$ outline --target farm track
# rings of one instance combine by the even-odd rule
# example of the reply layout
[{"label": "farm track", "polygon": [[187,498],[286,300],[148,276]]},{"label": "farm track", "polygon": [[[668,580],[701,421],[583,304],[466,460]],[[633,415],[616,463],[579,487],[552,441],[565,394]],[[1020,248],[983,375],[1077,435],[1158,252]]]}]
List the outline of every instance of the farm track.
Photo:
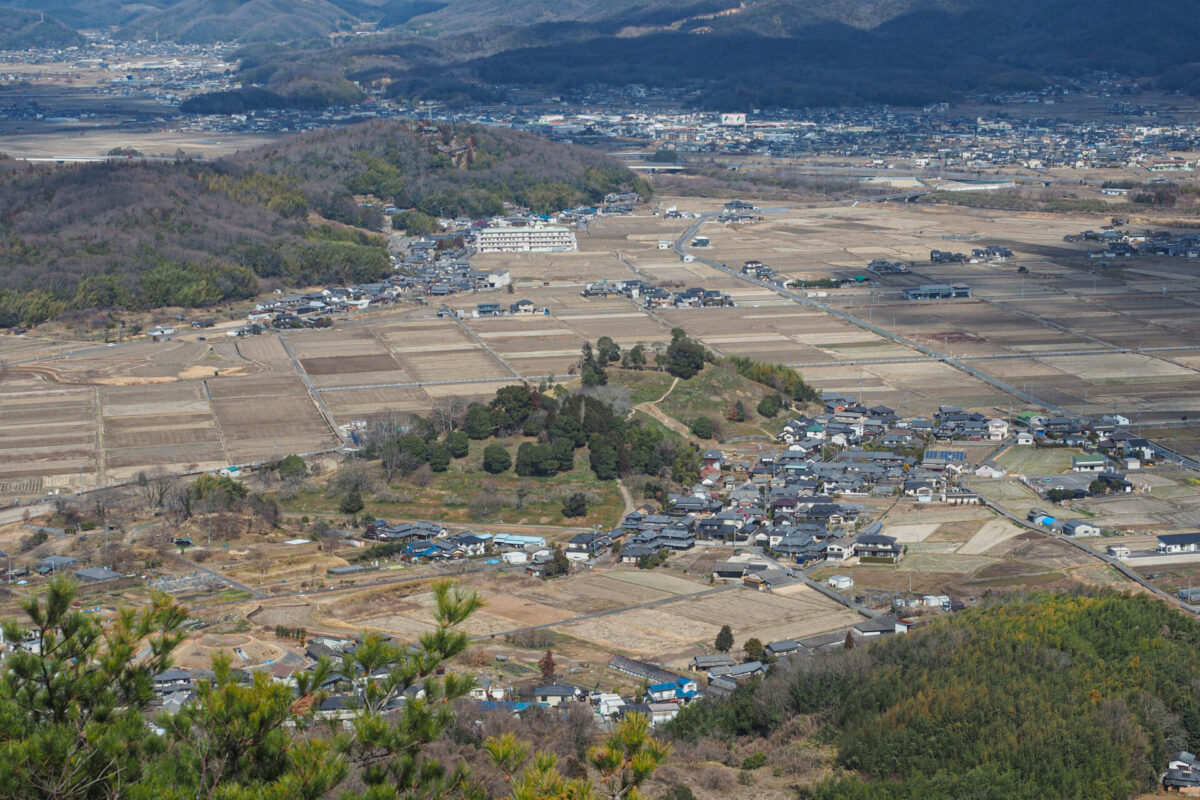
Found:
[{"label": "farm track", "polygon": [[656,400],[640,403],[632,407],[630,413],[640,411],[652,417],[671,430],[689,440],[693,438],[690,430],[682,423],[669,416],[658,408],[658,404],[665,400],[677,386],[680,379],[676,377],[669,388]]},{"label": "farm track", "polygon": [[[267,594],[234,581],[218,571],[211,570],[196,564],[196,568],[238,588],[251,593],[255,598],[265,600],[274,600],[332,596],[342,593],[352,593],[409,583],[414,583],[442,579],[452,579],[464,575],[486,572],[507,572],[523,570],[523,565],[487,565],[455,571],[436,571],[431,574],[411,575],[382,579],[374,582],[274,594]],[[246,600],[230,600],[205,606],[209,608],[240,604]]]},{"label": "farm track", "polygon": [[512,376],[520,380],[522,375],[482,338],[467,326],[464,321],[456,316],[454,320],[469,338],[473,340],[506,369],[510,372]]},{"label": "farm track", "polygon": [[95,459],[97,478],[97,483],[101,485],[105,483],[106,466],[105,451],[103,445],[103,417],[100,391],[97,387],[93,389],[92,395],[95,417],[95,444],[96,448]]},{"label": "farm track", "polygon": [[226,442],[226,437],[222,430],[219,417],[216,410],[209,385],[207,380],[202,381],[205,396],[209,407],[209,414],[211,417],[221,445],[221,449],[227,463],[232,463]]},{"label": "farm track", "polygon": [[623,517],[626,516],[636,510],[636,504],[628,488],[620,478],[617,478],[617,486],[624,503]]},{"label": "farm track", "polygon": [[347,439],[340,430],[319,392],[315,386],[290,347],[282,333],[277,333],[278,339],[291,360],[296,372],[301,378],[306,388],[308,395],[321,414],[329,429],[338,440],[344,444],[347,443]]},{"label": "farm track", "polygon": [[186,564],[195,570],[202,572],[226,583],[235,588],[248,593],[255,599],[264,599],[267,597],[263,593],[249,586],[236,581],[222,573],[204,566],[193,561],[177,555],[175,559]]}]

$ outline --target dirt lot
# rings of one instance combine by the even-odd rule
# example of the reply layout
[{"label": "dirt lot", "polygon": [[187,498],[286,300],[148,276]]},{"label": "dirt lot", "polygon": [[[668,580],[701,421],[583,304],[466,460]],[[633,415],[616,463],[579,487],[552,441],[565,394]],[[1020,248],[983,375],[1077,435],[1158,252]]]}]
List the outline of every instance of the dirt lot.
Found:
[{"label": "dirt lot", "polygon": [[[737,587],[711,595],[671,602],[671,598],[711,590],[709,585],[665,570],[645,571],[618,568],[573,575],[566,580],[546,581],[519,574],[466,576],[465,582],[482,593],[487,605],[465,625],[472,636],[488,637],[530,625],[548,625],[553,632],[565,636],[577,653],[606,660],[605,654],[618,652],[645,657],[673,657],[696,652],[699,645],[709,645],[722,624],[730,624],[739,639],[757,636],[764,642],[792,636],[806,636],[851,625],[858,616],[801,585],[770,594]],[[408,637],[432,628],[432,596],[427,587],[415,586],[351,593],[333,600],[321,600],[315,624],[374,628]],[[283,609],[266,609],[256,614],[256,622],[267,625],[277,619],[314,621],[301,606],[290,605]],[[626,608],[653,601],[668,601],[652,608]],[[587,616],[607,610],[619,612],[591,619]]]},{"label": "dirt lot", "polygon": [[560,628],[566,634],[618,652],[647,657],[682,651],[701,645],[708,646],[723,624],[730,624],[738,641],[755,636],[765,642],[794,637],[803,637],[848,626],[859,618],[852,612],[805,587],[789,588],[787,593],[762,593],[740,586],[716,595],[574,623],[565,624]]}]

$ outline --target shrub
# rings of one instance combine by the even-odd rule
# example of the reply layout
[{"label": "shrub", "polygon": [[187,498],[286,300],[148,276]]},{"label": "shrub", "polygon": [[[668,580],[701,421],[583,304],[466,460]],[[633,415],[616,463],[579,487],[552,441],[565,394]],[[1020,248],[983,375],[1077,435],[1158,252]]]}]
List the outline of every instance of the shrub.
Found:
[{"label": "shrub", "polygon": [[364,505],[361,494],[357,488],[352,488],[343,498],[339,505],[340,512],[348,514],[356,514],[363,509]]},{"label": "shrub", "polygon": [[587,498],[582,492],[576,492],[567,496],[563,504],[562,512],[565,517],[579,517],[586,516],[587,512]]},{"label": "shrub", "polygon": [[741,766],[742,770],[756,770],[766,765],[767,761],[767,756],[761,752],[756,752],[743,759]]},{"label": "shrub", "polygon": [[699,438],[704,439],[709,439],[713,438],[714,432],[714,424],[712,419],[706,416],[700,416],[692,420],[689,426],[692,433]]}]

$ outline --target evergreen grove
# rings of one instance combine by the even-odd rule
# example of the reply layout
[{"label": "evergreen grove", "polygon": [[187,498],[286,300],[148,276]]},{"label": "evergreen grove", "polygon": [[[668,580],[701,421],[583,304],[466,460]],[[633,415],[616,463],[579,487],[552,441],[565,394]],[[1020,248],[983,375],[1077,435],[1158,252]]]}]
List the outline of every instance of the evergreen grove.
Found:
[{"label": "evergreen grove", "polygon": [[1195,688],[1200,662],[1200,623],[1145,595],[1038,593],[958,613],[906,635],[820,657],[791,659],[776,665],[768,677],[737,690],[730,698],[704,700],[685,709],[666,728],[668,735],[686,740],[772,735],[798,716],[810,714],[837,745],[837,764],[856,775],[835,776],[800,793],[815,800],[936,800],[965,797],[1000,800],[1121,799],[1152,789],[1171,752],[1200,747],[1200,695]]},{"label": "evergreen grove", "polygon": [[[188,797],[233,800],[396,800],[413,797],[482,800],[488,793],[464,765],[439,762],[428,750],[455,719],[454,702],[471,692],[472,678],[443,669],[449,660],[465,651],[470,639],[457,628],[484,604],[475,593],[444,581],[433,585],[435,627],[409,645],[367,633],[338,664],[322,659],[312,671],[297,673],[294,689],[258,671],[249,682],[239,679],[226,653],[213,656],[212,677],[197,680],[194,699],[173,715],[152,713],[153,677],[171,665],[171,654],[181,642],[186,611],[162,594],[138,610],[124,609],[108,622],[73,607],[75,586],[56,577],[42,596],[23,601],[26,628],[13,619],[3,622],[7,641],[35,640],[40,653],[17,649],[0,665],[0,798],[75,800],[183,800]],[[480,742],[514,800],[638,800],[640,787],[669,756],[670,748],[650,736],[648,718],[634,714],[586,751],[586,766],[576,766],[565,777],[552,754],[537,752],[511,733]],[[334,685],[346,708],[347,722],[322,720],[316,713]]]}]

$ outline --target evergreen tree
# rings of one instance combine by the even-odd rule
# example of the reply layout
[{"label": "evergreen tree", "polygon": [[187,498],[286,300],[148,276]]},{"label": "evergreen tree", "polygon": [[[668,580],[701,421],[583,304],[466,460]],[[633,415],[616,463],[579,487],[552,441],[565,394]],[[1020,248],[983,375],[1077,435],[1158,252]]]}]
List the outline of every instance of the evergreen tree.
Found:
[{"label": "evergreen tree", "polygon": [[762,416],[766,418],[773,418],[779,413],[779,406],[777,397],[772,394],[768,394],[761,399],[757,406],[757,412]]},{"label": "evergreen tree", "polygon": [[[450,770],[423,752],[426,746],[439,737],[454,718],[454,701],[470,692],[474,680],[468,676],[443,672],[446,663],[466,650],[471,640],[458,627],[483,605],[476,594],[446,581],[433,584],[436,628],[419,636],[416,645],[391,641],[375,633],[366,634],[352,653],[345,653],[337,671],[350,681],[353,711],[348,734],[337,737],[334,744],[353,767],[366,790],[343,793],[343,800],[365,800],[386,797],[440,797],[466,794],[468,787],[466,768],[460,764]],[[424,698],[410,694],[414,686],[424,689]],[[409,698],[393,710],[403,696]]]},{"label": "evergreen tree", "polygon": [[671,748],[650,736],[650,720],[646,715],[634,713],[625,716],[603,742],[588,752],[587,765],[599,774],[599,781],[594,783],[586,777],[565,778],[557,766],[557,757],[551,753],[539,752],[530,759],[531,747],[511,733],[485,739],[484,746],[510,789],[509,800],[642,800],[645,796],[640,789],[669,756]]},{"label": "evergreen tree", "polygon": [[689,379],[695,375],[703,369],[707,352],[703,346],[688,337],[683,329],[675,327],[672,331],[672,340],[666,351],[664,367],[669,374],[684,379]]},{"label": "evergreen tree", "polygon": [[281,479],[286,480],[293,478],[301,478],[307,476],[308,472],[307,467],[303,459],[297,455],[289,455],[280,461],[277,467],[277,471]]},{"label": "evergreen tree", "polygon": [[598,479],[603,480],[611,480],[618,477],[618,466],[619,462],[617,450],[607,443],[589,451],[589,460],[591,468]]},{"label": "evergreen tree", "polygon": [[689,427],[692,433],[697,437],[703,439],[709,439],[713,438],[715,428],[712,418],[705,416],[699,416],[692,420]]},{"label": "evergreen tree", "polygon": [[728,624],[722,626],[716,638],[714,645],[716,650],[723,653],[728,653],[733,646],[734,640],[731,628]]},{"label": "evergreen tree", "polygon": [[194,701],[175,714],[161,719],[167,751],[153,761],[150,778],[132,793],[137,800],[175,800],[217,796],[233,798],[288,797],[300,800],[317,800],[335,787],[347,773],[347,765],[327,739],[308,736],[317,708],[317,688],[331,673],[329,662],[321,662],[313,672],[296,672],[296,697],[291,687],[271,680],[265,672],[257,672],[249,684],[238,679],[225,652],[213,655],[213,678],[197,681]]},{"label": "evergreen tree", "polygon": [[601,386],[607,384],[607,374],[604,368],[606,361],[603,357],[597,358],[590,343],[585,342],[582,349],[582,359],[580,369],[581,378],[583,386]]},{"label": "evergreen tree", "polygon": [[565,517],[580,517],[584,516],[588,513],[586,496],[582,493],[576,492],[567,496],[563,504],[562,512]]},{"label": "evergreen tree", "polygon": [[479,440],[489,438],[493,433],[494,427],[489,410],[480,404],[474,403],[468,407],[464,422],[464,430],[470,439]]},{"label": "evergreen tree", "polygon": [[469,435],[464,431],[452,431],[446,435],[446,444],[452,457],[456,459],[465,457],[469,454],[470,440]]},{"label": "evergreen tree", "polygon": [[502,431],[511,432],[519,430],[529,418],[534,408],[533,395],[529,387],[522,384],[503,387],[498,390],[494,398],[489,404],[488,409],[491,424]]},{"label": "evergreen tree", "polygon": [[363,510],[364,504],[360,490],[356,487],[352,487],[346,494],[339,504],[339,508],[342,513],[351,514],[356,514]]},{"label": "evergreen tree", "polygon": [[621,359],[621,351],[619,346],[615,343],[613,339],[607,336],[602,336],[597,340],[596,347],[596,358],[601,366],[616,362]]},{"label": "evergreen tree", "polygon": [[451,460],[449,450],[443,445],[435,445],[430,449],[429,460],[430,469],[434,472],[444,472],[447,470]]},{"label": "evergreen tree", "polygon": [[743,649],[749,661],[761,661],[765,655],[765,650],[762,642],[757,638],[749,638],[743,645]]},{"label": "evergreen tree", "polygon": [[647,361],[645,352],[645,348],[642,344],[638,344],[626,352],[622,358],[622,367],[626,369],[635,370],[641,370],[645,368]]},{"label": "evergreen tree", "polygon": [[74,609],[75,587],[69,580],[52,577],[44,594],[19,602],[30,623],[27,629],[8,619],[2,625],[7,642],[20,642],[32,636],[39,652],[18,648],[8,654],[0,671],[0,795],[11,798],[57,798],[75,800],[124,796],[142,779],[157,742],[143,716],[154,698],[153,676],[171,666],[171,654],[183,638],[180,629],[187,613],[164,595],[156,595],[140,610],[124,609],[103,624],[99,616]]},{"label": "evergreen tree", "polygon": [[484,449],[482,466],[485,471],[491,474],[499,474],[508,470],[512,463],[511,458],[506,448],[498,443],[491,443]]}]

